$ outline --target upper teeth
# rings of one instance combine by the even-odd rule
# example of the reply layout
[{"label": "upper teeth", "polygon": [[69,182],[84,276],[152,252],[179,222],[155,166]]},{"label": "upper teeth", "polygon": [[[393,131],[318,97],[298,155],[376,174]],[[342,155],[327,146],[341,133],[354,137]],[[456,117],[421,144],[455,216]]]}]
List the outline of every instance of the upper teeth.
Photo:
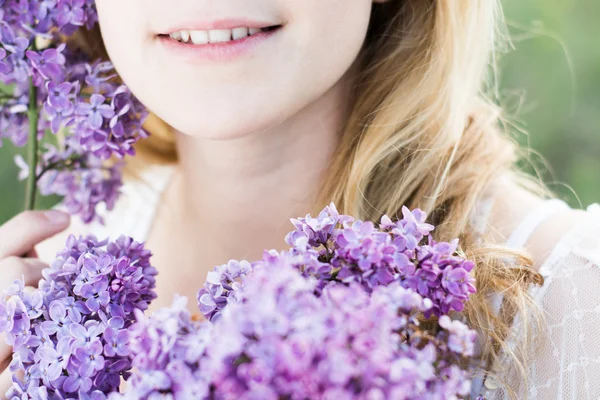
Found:
[{"label": "upper teeth", "polygon": [[191,42],[194,44],[201,44],[223,42],[240,39],[253,34],[260,32],[261,28],[257,28],[237,27],[239,28],[227,29],[203,30],[183,30],[171,33],[169,36],[174,39],[186,43]]}]

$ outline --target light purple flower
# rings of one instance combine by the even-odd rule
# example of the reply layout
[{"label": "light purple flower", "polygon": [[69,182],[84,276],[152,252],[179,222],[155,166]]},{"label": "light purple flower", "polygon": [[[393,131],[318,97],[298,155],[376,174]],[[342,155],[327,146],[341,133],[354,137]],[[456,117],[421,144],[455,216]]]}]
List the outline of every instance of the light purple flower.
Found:
[{"label": "light purple flower", "polygon": [[108,279],[102,279],[92,283],[88,283],[82,286],[81,291],[81,296],[87,299],[84,304],[92,311],[96,312],[102,307],[107,306],[110,300],[110,296],[108,292]]},{"label": "light purple flower", "polygon": [[67,108],[72,105],[71,96],[74,88],[74,84],[70,82],[63,82],[59,84],[53,81],[48,81],[46,85],[46,89],[48,93],[48,98],[47,103],[55,109],[59,110],[63,110]]},{"label": "light purple flower", "polygon": [[35,71],[41,75],[46,80],[59,81],[63,79],[64,72],[63,67],[66,61],[65,57],[61,52],[66,46],[63,44],[56,49],[52,48],[44,50],[40,53],[30,50],[26,51],[26,55]]},{"label": "light purple flower", "polygon": [[51,382],[57,380],[61,375],[68,363],[71,355],[70,346],[68,337],[64,337],[58,341],[56,348],[49,346],[43,346],[39,348],[36,354],[39,363],[47,368],[47,379]]},{"label": "light purple flower", "polygon": [[251,272],[253,267],[248,261],[230,260],[227,264],[223,264],[215,267],[214,270],[208,273],[206,283],[203,288],[198,292],[197,299],[201,312],[208,318],[213,321],[219,318],[220,310],[227,305],[229,301],[235,301],[235,292],[240,288],[239,283],[239,279]]},{"label": "light purple flower", "polygon": [[57,22],[63,26],[69,24],[79,26],[83,26],[86,21],[86,17],[84,9],[85,4],[85,0],[59,0],[57,8],[58,8],[58,13]]},{"label": "light purple flower", "polygon": [[90,390],[92,386],[92,381],[89,377],[85,377],[81,376],[76,372],[70,372],[68,377],[64,380],[62,388],[66,393],[74,393],[80,390],[86,392]]},{"label": "light purple flower", "polygon": [[129,353],[128,343],[130,338],[130,332],[125,329],[115,330],[117,329],[107,328],[104,333],[103,338],[106,344],[104,346],[104,354],[109,357],[113,357],[116,355],[123,356],[127,356]]},{"label": "light purple flower", "polygon": [[103,348],[99,341],[92,341],[89,346],[76,348],[74,354],[81,364],[79,367],[79,374],[84,377],[91,377],[104,368],[105,362],[102,352]]},{"label": "light purple flower", "polygon": [[87,122],[90,128],[96,130],[101,128],[105,118],[108,119],[112,118],[114,114],[114,110],[109,104],[105,104],[105,96],[98,94],[93,94],[90,99],[90,103],[81,102],[76,105],[76,110],[78,114],[87,117]]},{"label": "light purple flower", "polygon": [[71,338],[73,339],[72,344],[72,348],[87,348],[96,346],[98,343],[102,343],[99,337],[104,331],[105,327],[103,323],[92,322],[87,326],[83,326],[79,324],[72,324],[70,327]]},{"label": "light purple flower", "polygon": [[60,300],[56,300],[51,303],[49,309],[49,315],[50,319],[46,321],[42,322],[42,328],[43,332],[49,335],[56,334],[61,338],[69,335],[70,329],[70,325],[74,322],[69,318],[67,318],[67,314],[66,309],[64,305]]}]

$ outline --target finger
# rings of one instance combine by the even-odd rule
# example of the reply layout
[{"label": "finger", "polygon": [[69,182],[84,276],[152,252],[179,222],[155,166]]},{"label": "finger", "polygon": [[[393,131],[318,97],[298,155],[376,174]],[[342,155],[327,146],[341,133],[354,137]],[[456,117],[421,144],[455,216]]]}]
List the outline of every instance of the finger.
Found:
[{"label": "finger", "polygon": [[7,391],[12,387],[12,373],[8,368],[3,370],[0,374],[0,396],[4,397],[5,396]]},{"label": "finger", "polygon": [[36,244],[66,229],[69,225],[70,217],[67,213],[57,210],[50,210],[46,211],[27,211],[19,214],[0,227],[0,259],[10,256],[21,256],[31,251]]},{"label": "finger", "polygon": [[[0,367],[0,371],[3,371],[8,368],[12,359],[11,357],[12,355],[12,346],[7,345],[5,342],[3,342],[5,347],[8,347],[10,350],[7,355],[3,355],[0,359]],[[4,335],[2,335],[2,338],[4,338]]]},{"label": "finger", "polygon": [[10,285],[17,279],[24,279],[25,286],[37,286],[39,280],[43,277],[42,270],[49,266],[37,258],[22,258],[14,256],[10,256],[1,260],[0,261],[0,288],[4,288]]},{"label": "finger", "polygon": [[[4,332],[0,336],[0,361],[0,372],[5,370],[9,365],[12,359],[13,347],[6,343],[6,337]],[[3,392],[0,392],[0,396]]]},{"label": "finger", "polygon": [[32,249],[25,254],[24,253],[23,257],[30,258],[39,258],[38,254],[35,248],[33,249]]},{"label": "finger", "polygon": [[[25,258],[39,258],[38,254],[35,248],[32,249],[25,253],[20,255],[20,257]],[[10,257],[9,255],[8,257]]]}]

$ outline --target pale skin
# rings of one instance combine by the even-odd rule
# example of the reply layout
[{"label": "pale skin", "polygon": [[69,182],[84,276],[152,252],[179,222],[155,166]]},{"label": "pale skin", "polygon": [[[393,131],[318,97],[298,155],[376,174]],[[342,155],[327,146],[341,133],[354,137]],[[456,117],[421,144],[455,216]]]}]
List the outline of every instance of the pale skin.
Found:
[{"label": "pale skin", "polygon": [[[169,305],[175,292],[193,299],[208,271],[230,259],[258,259],[265,248],[285,249],[284,236],[291,226],[288,218],[303,216],[320,187],[318,181],[326,169],[338,142],[338,134],[345,115],[344,106],[353,62],[366,32],[371,0],[276,0],[261,2],[262,8],[243,0],[233,5],[185,0],[177,0],[178,8],[161,0],[131,0],[127,2],[97,0],[101,28],[110,57],[123,79],[143,103],[175,128],[180,161],[159,206],[146,245],[154,253],[153,263],[159,270],[157,285],[158,297],[152,308]],[[235,16],[266,19],[285,26],[279,41],[259,50],[252,56],[227,65],[185,65],[166,56],[153,40],[154,35],[185,16],[201,14],[206,8],[208,19],[227,16],[228,9],[237,11]],[[54,210],[51,215],[40,212],[22,213],[0,227],[0,287],[6,287],[15,279],[24,277],[27,284],[35,286],[53,253],[37,255],[35,248],[42,241],[55,252],[63,245],[69,222],[69,216]],[[526,214],[536,208],[542,200],[514,187],[500,189],[490,221],[491,240],[502,243]],[[533,234],[528,245],[538,268],[563,231],[585,215],[580,211],[566,211],[549,220]],[[10,361],[11,349],[0,340],[1,369]],[[5,369],[0,375],[0,392],[4,393],[10,384],[10,372]]]}]

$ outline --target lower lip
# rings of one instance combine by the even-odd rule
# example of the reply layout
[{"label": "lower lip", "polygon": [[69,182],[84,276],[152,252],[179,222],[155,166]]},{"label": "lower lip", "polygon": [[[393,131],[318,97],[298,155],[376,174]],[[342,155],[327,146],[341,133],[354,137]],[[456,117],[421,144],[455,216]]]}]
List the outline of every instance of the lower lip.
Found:
[{"label": "lower lip", "polygon": [[225,42],[210,43],[204,44],[183,43],[173,39],[168,36],[158,36],[159,42],[171,53],[188,58],[193,61],[198,60],[221,61],[219,62],[230,61],[249,53],[262,43],[267,41],[278,33],[282,29],[281,25],[279,28],[267,31],[262,31],[242,39],[232,40]]}]

